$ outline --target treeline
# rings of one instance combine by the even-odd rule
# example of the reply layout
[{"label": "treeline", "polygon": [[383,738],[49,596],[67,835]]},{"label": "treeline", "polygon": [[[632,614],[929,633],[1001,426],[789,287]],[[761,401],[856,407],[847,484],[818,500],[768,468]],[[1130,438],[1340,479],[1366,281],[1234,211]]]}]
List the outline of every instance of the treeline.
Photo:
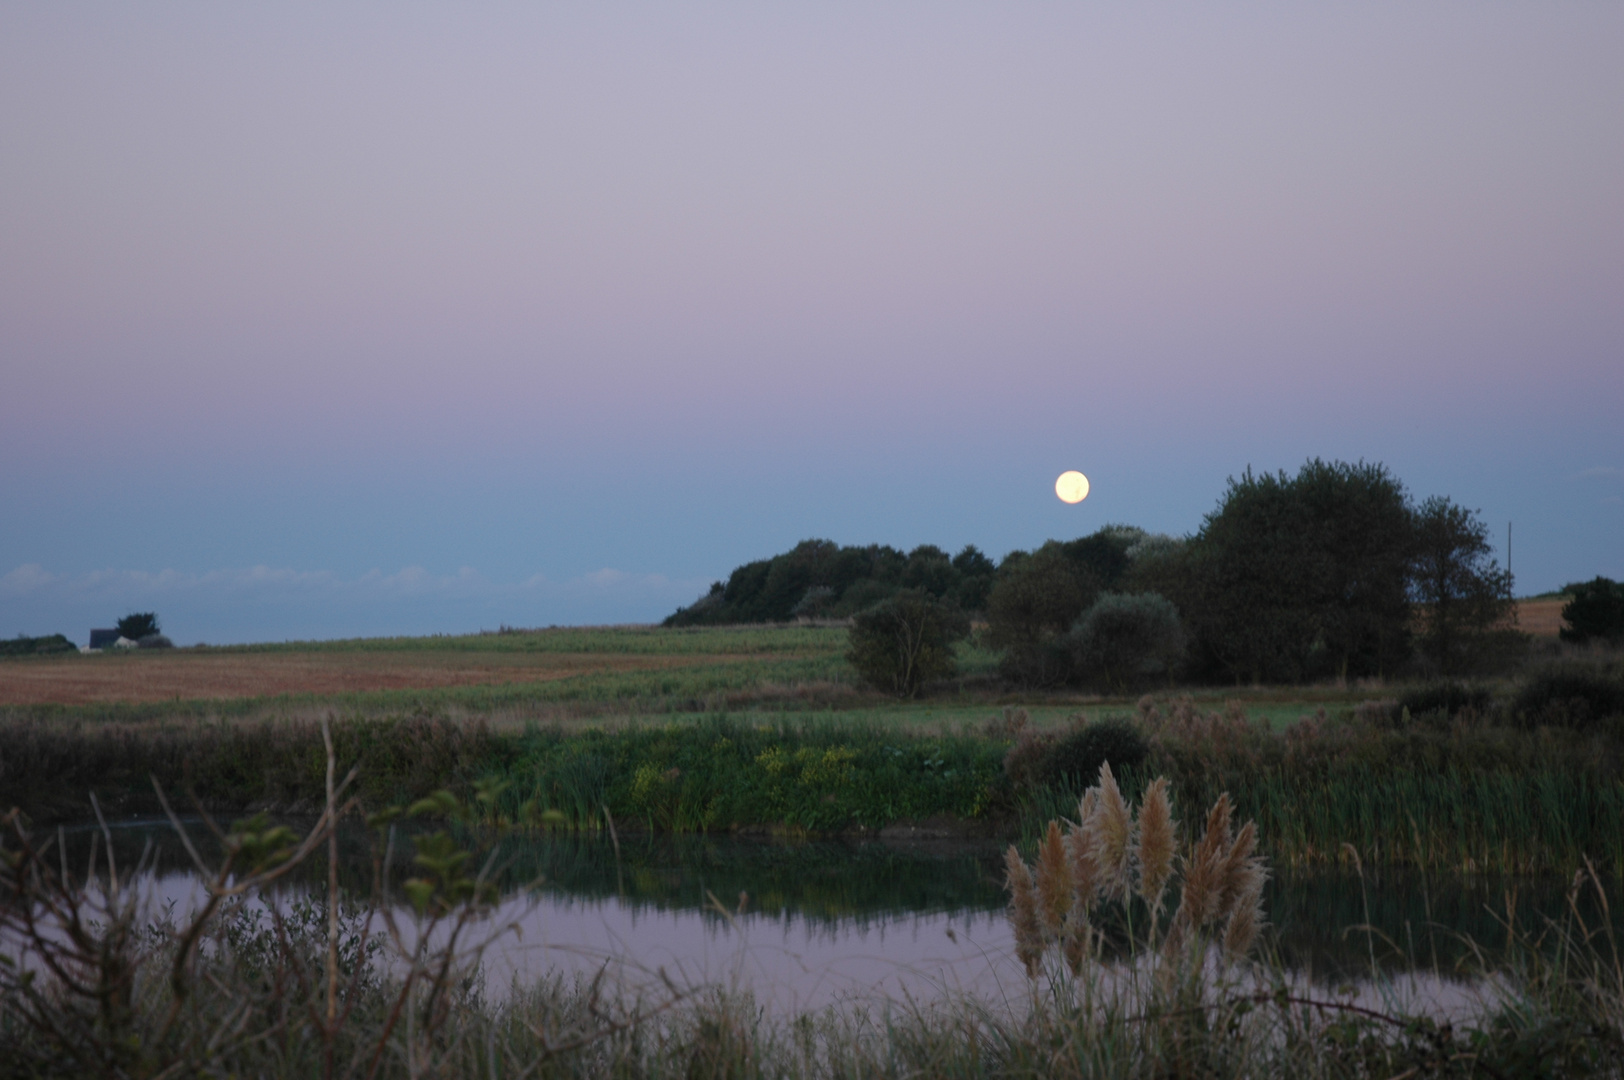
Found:
[{"label": "treeline", "polygon": [[[1417,668],[1452,676],[1502,665],[1527,643],[1515,629],[1511,574],[1493,559],[1489,529],[1475,513],[1438,496],[1417,503],[1384,465],[1314,460],[1292,475],[1248,472],[1230,481],[1217,506],[1192,536],[1175,538],[1124,525],[1109,525],[1085,537],[1010,553],[997,565],[972,546],[953,557],[928,544],[906,554],[885,546],[843,547],[824,540],[803,542],[790,552],[741,566],[707,595],[665,621],[673,626],[855,616],[853,656],[885,667],[863,673],[877,684],[908,694],[951,671],[951,653],[939,644],[968,632],[969,618],[984,623],[983,642],[1002,652],[1001,674],[1023,686],[1091,685],[1120,691],[1174,680],[1272,682],[1396,675]],[[923,665],[898,642],[919,642],[937,658]]]},{"label": "treeline", "polygon": [[841,546],[829,540],[805,540],[789,552],[737,567],[725,583],[715,582],[709,593],[688,607],[681,608],[663,622],[667,627],[846,618],[905,590],[915,590],[971,613],[984,610],[997,573],[997,565],[972,544],[953,557],[934,545],[922,545],[907,554],[887,545]]}]

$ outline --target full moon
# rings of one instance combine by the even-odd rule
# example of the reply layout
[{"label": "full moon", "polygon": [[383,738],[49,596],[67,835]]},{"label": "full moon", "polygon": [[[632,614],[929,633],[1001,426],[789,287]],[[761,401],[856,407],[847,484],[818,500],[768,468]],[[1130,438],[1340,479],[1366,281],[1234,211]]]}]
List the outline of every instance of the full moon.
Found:
[{"label": "full moon", "polygon": [[1064,502],[1071,504],[1079,503],[1087,497],[1090,487],[1088,479],[1079,471],[1072,470],[1061,473],[1055,484],[1055,490],[1058,497]]}]

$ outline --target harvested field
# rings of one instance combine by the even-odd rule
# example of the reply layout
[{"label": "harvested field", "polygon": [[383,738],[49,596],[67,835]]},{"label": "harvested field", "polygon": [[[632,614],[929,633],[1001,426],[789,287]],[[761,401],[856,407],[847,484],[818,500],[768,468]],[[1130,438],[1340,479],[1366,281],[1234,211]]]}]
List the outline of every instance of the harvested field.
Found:
[{"label": "harvested field", "polygon": [[1518,628],[1524,632],[1540,638],[1556,638],[1562,625],[1561,609],[1568,602],[1568,598],[1560,597],[1549,599],[1525,600],[1517,602]]},{"label": "harvested field", "polygon": [[386,690],[542,682],[586,675],[672,669],[747,658],[720,654],[661,655],[592,653],[344,652],[221,652],[178,650],[31,659],[0,664],[0,705],[77,704],[274,697],[281,695],[320,695]]}]

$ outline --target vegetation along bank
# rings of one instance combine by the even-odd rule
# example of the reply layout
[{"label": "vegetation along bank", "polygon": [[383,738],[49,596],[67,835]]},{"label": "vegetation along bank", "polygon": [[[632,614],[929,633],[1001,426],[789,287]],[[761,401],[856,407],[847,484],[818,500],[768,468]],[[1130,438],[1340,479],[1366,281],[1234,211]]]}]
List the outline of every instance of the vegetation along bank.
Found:
[{"label": "vegetation along bank", "polygon": [[[501,725],[485,717],[349,714],[333,725],[339,761],[360,766],[360,796],[372,810],[447,789],[466,798],[479,790],[486,824],[527,828],[674,832],[769,831],[794,835],[872,834],[896,826],[954,835],[1020,836],[1074,806],[1077,793],[1108,759],[1132,795],[1149,775],[1167,776],[1176,806],[1201,807],[1227,789],[1240,812],[1259,822],[1277,864],[1318,864],[1358,854],[1364,861],[1466,870],[1568,872],[1584,858],[1624,870],[1624,681],[1616,667],[1545,672],[1497,691],[1452,684],[1416,688],[1403,698],[1317,709],[1295,719],[1270,718],[1265,700],[1206,706],[1185,695],[1146,696],[1135,705],[1102,705],[1040,720],[1020,707],[970,706],[963,721],[909,724],[906,712],[752,711],[653,716],[603,723]],[[316,719],[284,717],[153,720],[88,719],[13,712],[0,723],[0,795],[38,820],[84,815],[91,790],[112,813],[156,810],[152,777],[180,804],[192,798],[216,811],[309,811],[321,802],[325,763]]]}]

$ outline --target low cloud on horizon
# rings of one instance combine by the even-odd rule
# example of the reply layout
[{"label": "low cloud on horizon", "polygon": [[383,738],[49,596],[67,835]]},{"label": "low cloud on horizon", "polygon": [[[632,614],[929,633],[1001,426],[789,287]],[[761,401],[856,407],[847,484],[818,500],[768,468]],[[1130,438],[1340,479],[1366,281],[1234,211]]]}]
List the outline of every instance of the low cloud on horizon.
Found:
[{"label": "low cloud on horizon", "polygon": [[129,611],[155,610],[165,631],[177,644],[236,644],[266,641],[469,632],[511,626],[654,622],[697,597],[710,583],[607,568],[559,581],[538,573],[520,581],[496,581],[466,566],[450,574],[435,574],[421,566],[407,566],[391,574],[376,569],[350,579],[333,572],[262,566],[218,569],[197,573],[172,570],[107,569],[78,574],[56,573],[39,563],[25,563],[0,576],[1,634],[39,636],[58,632],[83,645],[92,626],[110,626]]}]

